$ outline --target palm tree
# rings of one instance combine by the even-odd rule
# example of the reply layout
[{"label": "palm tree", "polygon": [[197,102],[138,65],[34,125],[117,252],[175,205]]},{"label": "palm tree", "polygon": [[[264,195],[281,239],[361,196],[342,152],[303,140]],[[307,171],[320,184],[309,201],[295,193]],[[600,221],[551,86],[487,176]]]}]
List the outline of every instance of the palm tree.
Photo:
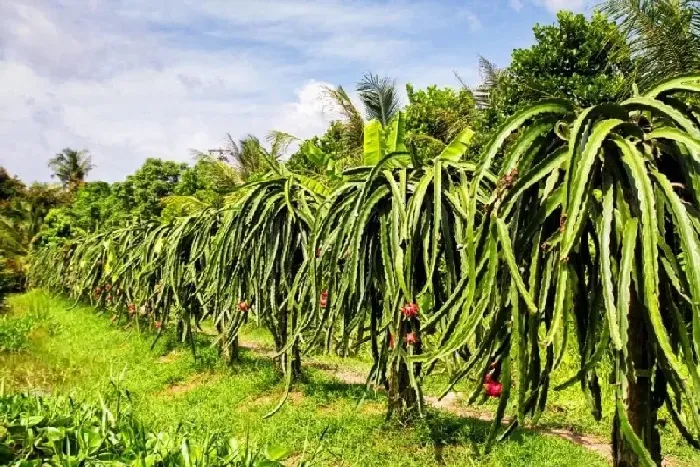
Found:
[{"label": "palm tree", "polygon": [[59,178],[64,186],[71,192],[83,184],[89,171],[94,168],[91,156],[87,150],[77,151],[70,148],[65,148],[62,152],[57,154],[49,160],[48,166],[53,170],[52,176]]},{"label": "palm tree", "polygon": [[358,84],[356,89],[365,108],[365,115],[368,120],[378,119],[384,127],[386,126],[400,110],[400,101],[396,91],[395,80],[385,77],[380,78],[378,75],[369,74],[365,74]]},{"label": "palm tree", "polygon": [[700,1],[696,0],[605,0],[601,5],[602,9],[614,19],[626,34],[634,55],[643,60],[644,66],[640,71],[640,86],[645,87],[658,80],[670,76],[697,71],[700,67]]},{"label": "palm tree", "polygon": [[371,120],[376,119],[386,126],[399,112],[401,103],[396,90],[395,81],[388,77],[382,77],[372,74],[365,74],[357,84],[356,89],[364,108],[364,115],[354,104],[345,90],[342,86],[325,88],[325,95],[330,100],[332,105],[342,116],[343,132],[342,140],[344,144],[346,156],[357,160],[361,160],[364,137],[364,119]]},{"label": "palm tree", "polygon": [[278,131],[271,131],[266,137],[266,141],[270,144],[270,148],[266,149],[258,137],[251,134],[236,142],[229,132],[225,136],[224,147],[204,152],[193,150],[194,155],[200,160],[208,162],[211,169],[211,174],[216,180],[231,186],[253,180],[256,176],[279,167],[281,159],[286,153],[291,143],[298,138],[289,134]]},{"label": "palm tree", "polygon": [[492,103],[492,98],[491,94],[507,73],[506,69],[498,68],[495,63],[490,61],[479,54],[479,71],[482,82],[473,91],[474,96],[477,107],[482,109],[490,107]]}]

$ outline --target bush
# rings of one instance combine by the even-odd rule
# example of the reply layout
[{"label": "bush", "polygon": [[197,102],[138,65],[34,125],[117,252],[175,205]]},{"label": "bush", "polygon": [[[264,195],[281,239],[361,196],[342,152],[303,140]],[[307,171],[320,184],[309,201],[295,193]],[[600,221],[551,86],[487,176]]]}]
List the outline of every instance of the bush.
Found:
[{"label": "bush", "polygon": [[33,320],[29,317],[16,318],[5,315],[0,315],[0,351],[18,351],[26,349],[29,343],[28,336],[33,327]]},{"label": "bush", "polygon": [[4,305],[4,300],[8,294],[22,291],[25,287],[26,281],[25,269],[22,260],[1,258],[0,261],[0,310]]},{"label": "bush", "polygon": [[[200,441],[193,441],[187,434],[179,431],[152,433],[128,411],[128,392],[115,391],[115,395],[109,403],[101,398],[100,404],[78,403],[67,397],[41,397],[24,394],[0,395],[0,464],[18,466],[63,465],[92,465],[99,464],[143,466],[264,466],[269,467],[282,466],[282,462],[290,453],[282,448],[259,448],[247,443],[239,444],[236,440],[215,434],[209,434]],[[309,466],[309,461],[300,461],[299,465]]]}]

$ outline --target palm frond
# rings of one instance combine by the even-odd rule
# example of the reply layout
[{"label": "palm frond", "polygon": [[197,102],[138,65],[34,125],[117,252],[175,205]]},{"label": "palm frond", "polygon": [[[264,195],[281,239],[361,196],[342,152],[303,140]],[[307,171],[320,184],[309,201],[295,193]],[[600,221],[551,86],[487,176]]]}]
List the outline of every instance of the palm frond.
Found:
[{"label": "palm frond", "polygon": [[286,153],[289,147],[293,142],[298,141],[298,138],[290,134],[280,131],[274,130],[269,132],[266,138],[267,142],[271,145],[269,153],[270,157],[276,161],[280,161],[281,159]]},{"label": "palm frond", "polygon": [[344,146],[347,152],[355,152],[361,149],[363,142],[364,120],[360,112],[354,104],[345,90],[341,85],[335,88],[329,87],[324,88],[325,95],[331,101],[332,107],[342,115],[343,125],[342,127],[343,133]]},{"label": "palm frond", "polygon": [[387,77],[382,77],[372,74],[365,74],[357,85],[357,90],[365,108],[365,115],[368,120],[377,119],[386,127],[400,109],[400,100],[396,90],[395,81]]},{"label": "palm frond", "polygon": [[697,71],[700,67],[700,9],[696,0],[608,0],[602,3],[603,10],[615,20],[628,37],[633,54],[643,60],[644,64],[641,71],[640,85],[645,88],[654,82],[670,76]]}]

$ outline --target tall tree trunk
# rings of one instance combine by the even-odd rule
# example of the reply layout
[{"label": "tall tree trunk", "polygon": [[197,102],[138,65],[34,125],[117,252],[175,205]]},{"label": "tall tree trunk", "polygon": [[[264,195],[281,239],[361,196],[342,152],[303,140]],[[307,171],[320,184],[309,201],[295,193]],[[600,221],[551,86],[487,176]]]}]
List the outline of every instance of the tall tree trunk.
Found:
[{"label": "tall tree trunk", "polygon": [[[661,465],[661,450],[659,434],[656,427],[658,412],[658,402],[653,394],[651,380],[651,368],[654,362],[653,346],[650,341],[643,306],[632,286],[630,293],[630,306],[628,314],[628,344],[627,348],[628,358],[627,364],[626,390],[623,395],[626,413],[632,428],[651,455],[657,465]],[[636,467],[642,465],[639,458],[622,435],[619,418],[616,412],[613,424],[613,458],[615,467]]]}]

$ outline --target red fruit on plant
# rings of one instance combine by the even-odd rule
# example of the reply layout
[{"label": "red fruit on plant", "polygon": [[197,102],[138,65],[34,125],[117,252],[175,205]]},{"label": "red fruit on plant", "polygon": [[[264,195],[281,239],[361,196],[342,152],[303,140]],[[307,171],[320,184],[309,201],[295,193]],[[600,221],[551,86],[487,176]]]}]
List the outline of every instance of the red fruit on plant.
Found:
[{"label": "red fruit on plant", "polygon": [[402,315],[408,319],[412,319],[418,316],[419,306],[415,303],[410,302],[412,303],[406,303],[401,309]]},{"label": "red fruit on plant", "polygon": [[390,332],[388,335],[388,342],[390,349],[394,349],[395,347],[395,342],[394,337]]},{"label": "red fruit on plant", "polygon": [[159,330],[162,328],[162,322],[160,321],[155,321],[155,328]]},{"label": "red fruit on plant", "polygon": [[407,334],[405,338],[407,344],[410,345],[415,345],[418,341],[418,339],[415,333],[411,332]]},{"label": "red fruit on plant", "polygon": [[110,302],[112,301],[112,295],[110,294],[108,294],[106,298],[107,301]]},{"label": "red fruit on plant", "polygon": [[496,398],[500,397],[502,392],[502,384],[498,382],[490,382],[483,385],[484,390],[489,397]]},{"label": "red fruit on plant", "polygon": [[239,311],[243,312],[247,312],[248,311],[250,307],[247,301],[241,301],[238,305]]},{"label": "red fruit on plant", "polygon": [[321,308],[326,308],[328,299],[328,294],[325,290],[321,292],[320,297],[319,303]]},{"label": "red fruit on plant", "polygon": [[489,397],[497,398],[501,396],[502,388],[502,384],[493,378],[493,374],[496,364],[492,363],[490,366],[491,370],[484,377],[484,390]]},{"label": "red fruit on plant", "polygon": [[128,311],[130,315],[134,314],[136,312],[136,308],[135,304],[131,303],[128,306]]},{"label": "red fruit on plant", "polygon": [[101,295],[102,291],[101,287],[96,287],[95,290],[95,295],[97,296]]},{"label": "red fruit on plant", "polygon": [[104,287],[105,290],[109,292],[110,290],[111,292],[112,286],[110,284],[106,284]]},{"label": "red fruit on plant", "polygon": [[321,256],[322,251],[321,248],[317,248],[315,251],[315,256],[316,258],[320,258]]}]

